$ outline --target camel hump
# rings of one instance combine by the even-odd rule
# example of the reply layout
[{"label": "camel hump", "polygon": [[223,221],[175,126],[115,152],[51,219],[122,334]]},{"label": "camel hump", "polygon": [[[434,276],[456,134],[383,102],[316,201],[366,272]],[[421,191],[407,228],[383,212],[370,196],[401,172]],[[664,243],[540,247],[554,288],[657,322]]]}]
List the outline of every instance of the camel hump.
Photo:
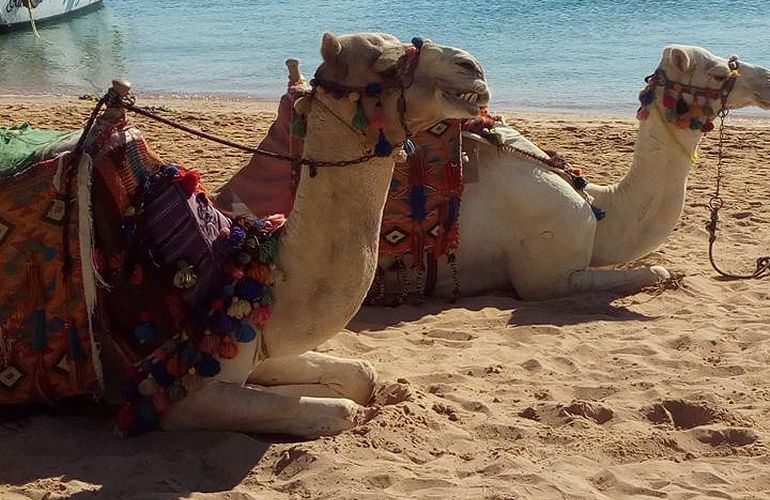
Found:
[{"label": "camel hump", "polygon": [[295,85],[304,81],[304,77],[302,75],[299,67],[300,63],[299,59],[290,58],[285,61],[289,73],[288,77],[289,81],[289,86]]}]

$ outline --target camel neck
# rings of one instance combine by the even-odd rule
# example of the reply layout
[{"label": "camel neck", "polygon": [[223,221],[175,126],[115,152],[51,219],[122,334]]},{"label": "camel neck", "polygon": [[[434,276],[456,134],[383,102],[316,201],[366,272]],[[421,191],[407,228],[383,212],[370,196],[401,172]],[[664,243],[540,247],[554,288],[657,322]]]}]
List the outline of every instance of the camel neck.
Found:
[{"label": "camel neck", "polygon": [[660,99],[655,99],[648,119],[640,122],[632,166],[626,176],[616,185],[600,187],[593,186],[588,190],[595,198],[595,205],[606,210],[607,216],[598,223],[592,262],[593,266],[626,262],[644,256],[663,243],[678,221],[684,205],[686,183],[702,133],[694,131],[678,129],[666,120],[660,105]]},{"label": "camel neck", "polygon": [[[389,158],[378,158],[344,167],[319,167],[315,177],[311,177],[308,167],[304,167],[292,211],[280,241],[278,267],[284,278],[276,283],[274,316],[264,333],[265,348],[272,357],[312,349],[344,328],[361,305],[376,270],[379,235],[383,210],[392,176],[394,161]],[[349,125],[355,109],[349,102],[315,95],[323,104],[313,103],[307,117],[307,132],[304,144],[304,158],[319,161],[337,161],[359,158],[369,152],[370,142]]]}]

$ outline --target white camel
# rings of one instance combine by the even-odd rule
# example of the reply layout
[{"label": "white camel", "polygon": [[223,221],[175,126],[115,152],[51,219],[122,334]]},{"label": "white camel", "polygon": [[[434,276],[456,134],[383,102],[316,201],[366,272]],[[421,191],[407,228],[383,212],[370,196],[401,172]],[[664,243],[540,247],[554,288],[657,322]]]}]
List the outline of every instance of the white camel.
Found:
[{"label": "white camel", "polygon": [[[305,167],[293,210],[279,242],[277,266],[281,276],[274,285],[274,311],[258,342],[243,345],[235,359],[221,361],[222,373],[174,405],[161,421],[165,429],[195,428],[251,432],[286,433],[306,437],[333,434],[353,426],[369,415],[365,406],[372,394],[375,377],[371,364],[308,352],[342,330],[360,307],[375,274],[382,213],[395,161],[390,157],[379,157],[346,167],[320,168],[313,178]],[[467,52],[425,41],[412,68],[399,77],[397,88],[385,87],[382,93],[386,136],[396,144],[405,138],[396,103],[402,91],[407,104],[403,118],[407,127],[415,132],[446,118],[464,119],[474,116],[488,99],[488,89],[479,63]],[[361,34],[338,37],[325,33],[321,49],[323,61],[316,75],[331,87],[360,88],[394,78],[394,69],[400,68],[409,47],[390,35]],[[311,99],[303,157],[317,161],[336,161],[362,157],[377,141],[376,133],[363,136],[349,126],[357,105],[346,97],[338,98],[330,91],[318,91]],[[372,116],[377,98],[362,97],[368,116]],[[472,93],[478,98],[474,105],[458,96]]]},{"label": "white camel", "polygon": [[[646,255],[663,243],[681,215],[687,178],[703,131],[690,128],[683,120],[677,127],[675,109],[664,106],[664,87],[655,86],[655,99],[645,110],[640,125],[631,169],[620,183],[607,186],[589,184],[585,191],[593,198],[593,205],[605,211],[606,217],[598,222],[588,201],[576,191],[563,176],[529,157],[501,152],[491,143],[472,133],[464,132],[463,148],[477,170],[478,181],[466,184],[459,214],[461,232],[457,260],[461,294],[471,295],[497,290],[515,290],[522,299],[547,298],[589,291],[616,289],[634,291],[668,278],[670,273],[661,266],[639,267],[628,269],[599,269],[595,267],[627,263]],[[698,97],[694,107],[692,93],[718,92],[730,75],[728,61],[698,47],[676,45],[665,48],[658,70],[664,72],[671,84],[683,84],[694,92],[681,93],[687,108],[699,114],[696,125],[714,118],[721,105],[719,96]],[[742,62],[726,107],[733,109],[748,106],[770,107],[769,70]],[[288,190],[287,173],[281,173],[281,166],[270,169],[252,168],[249,164],[242,173],[273,191]],[[239,177],[235,176],[224,188],[241,210],[274,211],[266,201],[237,199]],[[436,291],[438,295],[450,295],[455,287],[452,271],[445,262],[439,264]],[[507,137],[518,148],[545,159],[549,156],[512,129],[506,127]],[[290,83],[301,79],[295,61],[289,60]],[[286,205],[286,198],[276,196],[274,203]],[[392,263],[383,258],[380,263],[386,270]]]},{"label": "white camel", "polygon": [[[478,181],[465,186],[459,217],[461,235],[457,258],[461,292],[467,296],[493,290],[514,289],[522,298],[533,299],[612,289],[637,290],[669,277],[669,272],[661,266],[646,266],[629,269],[598,269],[592,268],[630,262],[651,252],[663,243],[674,227],[683,209],[686,183],[703,131],[678,127],[664,101],[664,86],[655,86],[655,99],[645,110],[639,129],[631,169],[619,183],[605,186],[589,184],[585,191],[593,197],[593,205],[606,211],[606,216],[598,222],[589,203],[561,176],[530,159],[501,153],[486,141],[464,139],[464,151],[478,154]],[[717,56],[702,48],[676,45],[664,49],[659,67],[670,81],[705,89],[720,89],[730,75],[728,60]],[[738,75],[727,101],[727,108],[734,109],[751,106],[770,109],[770,70],[741,61]],[[436,292],[449,295],[454,287],[450,268],[440,265]],[[720,108],[720,100],[699,98],[696,105],[706,112],[717,113]],[[683,98],[691,109],[693,96],[684,91]],[[529,145],[535,152],[547,157],[541,150]]]}]

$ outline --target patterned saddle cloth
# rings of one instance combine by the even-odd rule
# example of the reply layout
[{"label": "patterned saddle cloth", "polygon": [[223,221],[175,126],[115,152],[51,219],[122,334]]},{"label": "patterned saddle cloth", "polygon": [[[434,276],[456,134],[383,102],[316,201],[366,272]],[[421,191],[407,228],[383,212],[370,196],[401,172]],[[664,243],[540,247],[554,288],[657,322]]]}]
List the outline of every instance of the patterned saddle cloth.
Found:
[{"label": "patterned saddle cloth", "polygon": [[[422,279],[429,264],[442,257],[450,258],[458,243],[458,216],[463,184],[461,137],[461,123],[457,120],[448,120],[436,124],[428,130],[414,135],[417,152],[405,162],[396,164],[393,179],[383,215],[379,255],[381,266],[368,300],[372,302],[382,294],[377,292],[386,271],[393,271],[401,285],[398,295],[412,292],[409,282],[417,285],[417,293],[425,292]],[[215,201],[216,206],[223,210],[238,213],[250,213],[257,216],[278,212],[289,214],[300,175],[300,169],[292,167],[290,162],[255,154],[249,163],[218,191]],[[301,87],[291,87],[281,99],[277,117],[259,148],[286,155],[301,156],[302,139],[291,133],[293,101],[301,94]],[[404,263],[407,255],[411,264],[411,272]],[[414,279],[408,279],[407,274],[414,274]]]},{"label": "patterned saddle cloth", "polygon": [[122,121],[91,133],[95,138],[76,164],[69,153],[27,166],[0,181],[0,274],[0,405],[51,402],[64,397],[104,394],[107,384],[121,388],[125,405],[119,415],[119,429],[129,435],[149,429],[175,398],[183,397],[201,378],[218,373],[218,360],[236,355],[239,342],[253,342],[271,310],[270,266],[277,247],[276,235],[284,219],[232,221],[214,208],[196,173],[162,161],[152,152],[138,130]]}]

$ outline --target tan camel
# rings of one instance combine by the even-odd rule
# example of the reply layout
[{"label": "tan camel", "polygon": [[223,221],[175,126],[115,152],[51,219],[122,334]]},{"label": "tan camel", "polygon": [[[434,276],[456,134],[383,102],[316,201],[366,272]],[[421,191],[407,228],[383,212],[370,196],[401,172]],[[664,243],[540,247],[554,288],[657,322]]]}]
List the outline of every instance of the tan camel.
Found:
[{"label": "tan camel", "polygon": [[[319,168],[313,177],[305,166],[293,210],[279,242],[273,316],[263,330],[261,341],[243,345],[235,359],[221,360],[222,370],[216,377],[178,403],[163,417],[162,426],[167,429],[190,428],[279,433],[308,437],[337,433],[368,417],[365,407],[371,395],[375,377],[371,364],[308,352],[342,330],[359,308],[372,281],[377,263],[378,239],[384,205],[394,165],[392,157],[379,157],[344,167]],[[378,137],[375,131],[364,136],[348,125],[356,111],[356,104],[338,92],[392,79],[409,48],[391,35],[359,34],[338,37],[325,33],[321,48],[323,62],[315,75],[322,85],[310,98],[303,157],[318,162],[360,158],[370,151]],[[417,55],[416,66],[398,77],[396,88],[384,85],[381,102],[385,117],[384,132],[393,144],[405,139],[397,104],[402,91],[406,105],[403,119],[408,130],[420,131],[445,118],[471,118],[488,99],[488,90],[480,64],[467,52],[426,41]],[[372,116],[377,98],[362,97],[367,115]]]}]

